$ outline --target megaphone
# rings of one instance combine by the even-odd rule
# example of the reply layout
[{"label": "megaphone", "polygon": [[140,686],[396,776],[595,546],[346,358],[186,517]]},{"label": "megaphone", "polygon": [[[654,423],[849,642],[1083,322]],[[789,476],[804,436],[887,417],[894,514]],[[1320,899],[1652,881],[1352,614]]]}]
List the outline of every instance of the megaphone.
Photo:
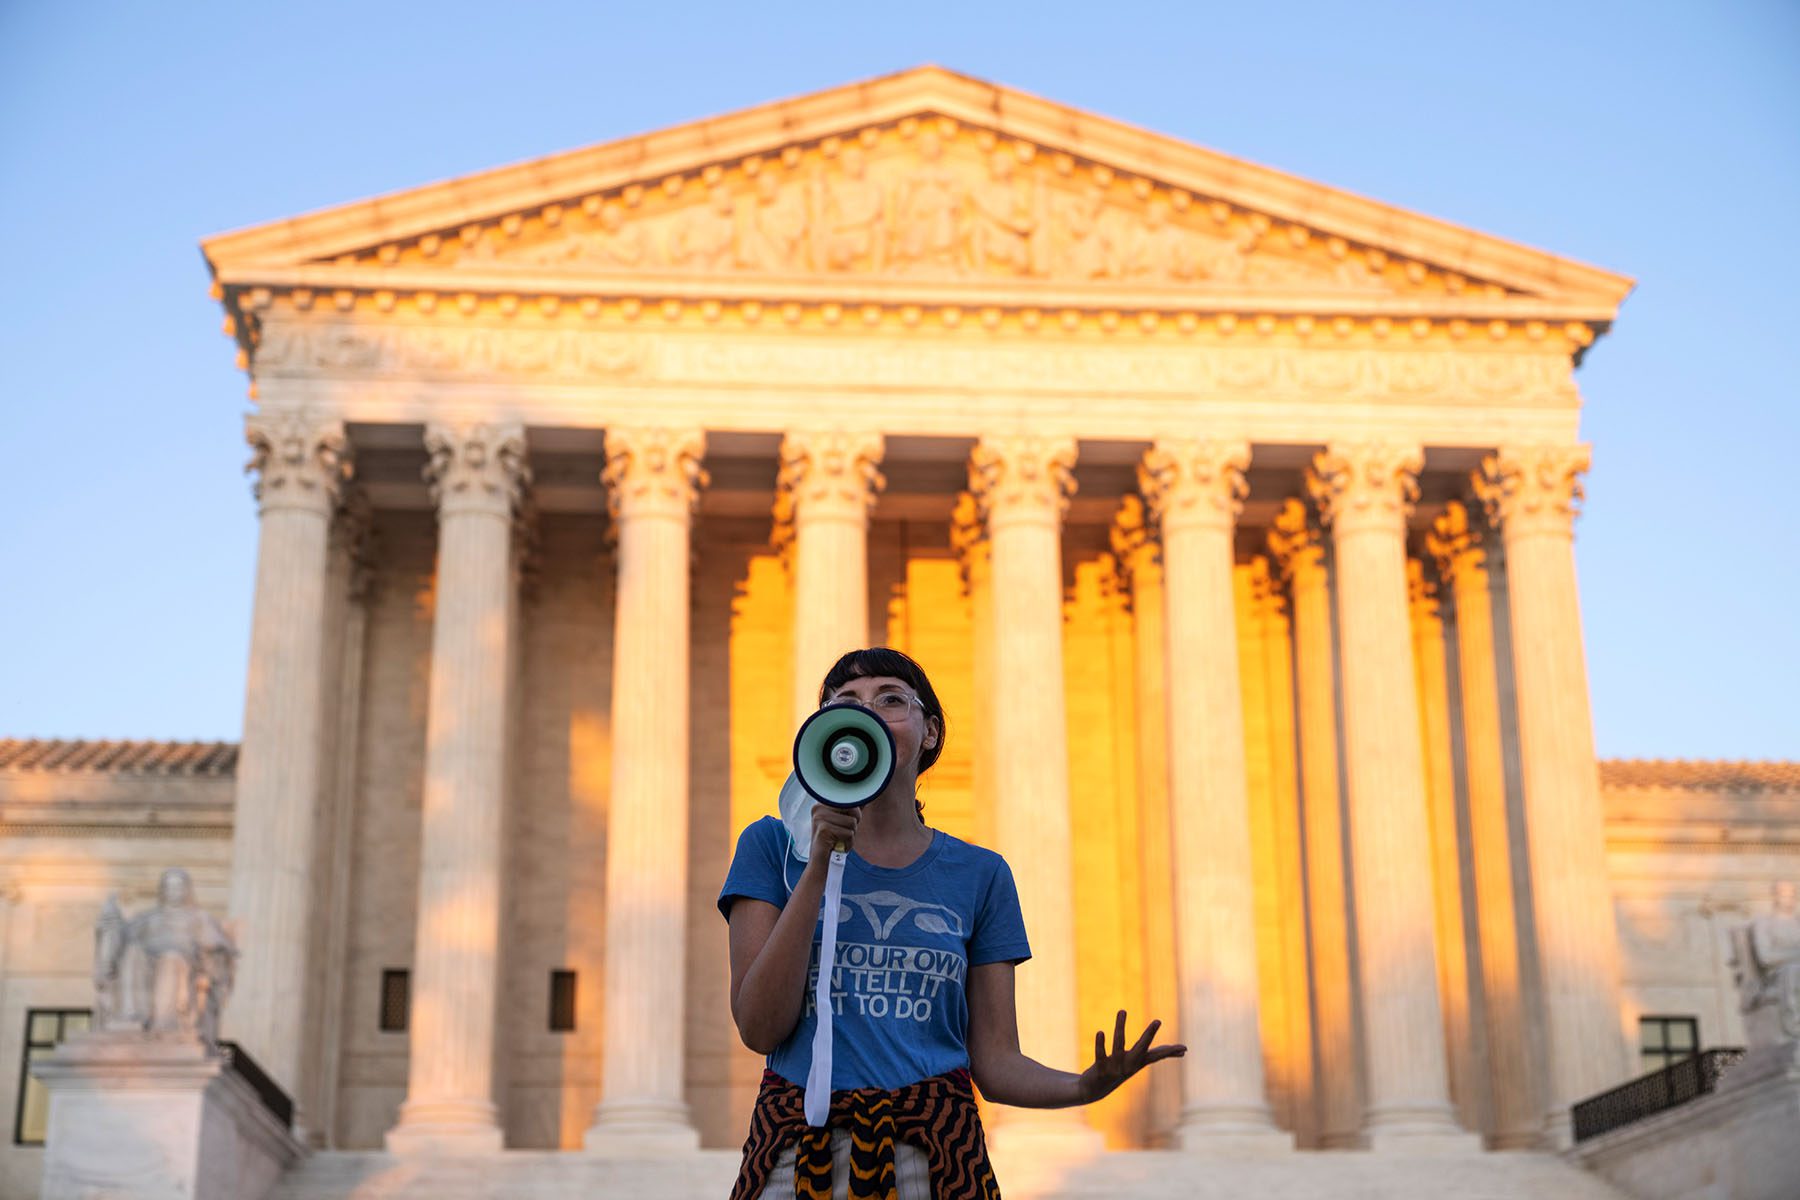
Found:
[{"label": "megaphone", "polygon": [[891,780],[896,761],[893,736],[880,716],[859,704],[844,702],[825,706],[808,718],[796,735],[793,752],[795,776],[813,799],[842,809],[864,806],[879,796]]},{"label": "megaphone", "polygon": [[850,701],[825,706],[806,719],[795,737],[792,756],[794,768],[781,790],[779,801],[780,815],[789,832],[795,855],[804,862],[810,855],[812,804],[818,802],[841,808],[856,808],[872,802],[886,788],[892,777],[896,756],[893,738],[885,722],[874,712]]}]

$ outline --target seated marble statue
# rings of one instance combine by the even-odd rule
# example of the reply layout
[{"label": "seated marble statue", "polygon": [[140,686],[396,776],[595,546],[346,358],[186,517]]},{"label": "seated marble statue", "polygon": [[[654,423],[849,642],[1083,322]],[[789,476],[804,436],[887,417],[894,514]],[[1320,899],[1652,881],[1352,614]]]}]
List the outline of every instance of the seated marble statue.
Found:
[{"label": "seated marble statue", "polygon": [[1792,881],[1781,881],[1772,885],[1773,911],[1756,917],[1733,931],[1733,966],[1750,1043],[1754,1046],[1800,1039],[1800,891]]},{"label": "seated marble statue", "polygon": [[190,876],[181,868],[170,868],[160,877],[157,906],[127,920],[115,896],[109,897],[96,926],[94,1029],[98,1031],[141,1031],[159,1035],[198,1038],[211,1046],[217,1039],[219,1016],[231,990],[237,949],[233,939],[217,919],[197,905]]}]

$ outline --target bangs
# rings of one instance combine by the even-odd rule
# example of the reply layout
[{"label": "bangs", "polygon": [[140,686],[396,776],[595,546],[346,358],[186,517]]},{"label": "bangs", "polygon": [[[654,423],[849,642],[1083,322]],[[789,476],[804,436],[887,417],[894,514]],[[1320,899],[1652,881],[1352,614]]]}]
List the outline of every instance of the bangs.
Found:
[{"label": "bangs", "polygon": [[827,674],[820,689],[818,702],[822,705],[851,679],[889,677],[898,679],[910,686],[918,695],[926,717],[937,720],[939,727],[938,744],[921,752],[920,769],[921,774],[936,762],[942,751],[947,725],[941,703],[922,667],[911,657],[900,651],[885,647],[872,647],[850,651],[840,657]]}]

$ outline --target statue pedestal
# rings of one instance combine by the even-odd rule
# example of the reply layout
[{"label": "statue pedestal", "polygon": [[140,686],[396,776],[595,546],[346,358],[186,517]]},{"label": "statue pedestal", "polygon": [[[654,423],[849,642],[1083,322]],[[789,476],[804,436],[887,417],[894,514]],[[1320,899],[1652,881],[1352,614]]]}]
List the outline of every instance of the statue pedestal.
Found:
[{"label": "statue pedestal", "polygon": [[304,1155],[304,1146],[270,1112],[250,1086],[197,1039],[157,1038],[140,1033],[94,1033],[71,1039],[31,1068],[49,1089],[50,1104],[41,1200],[79,1200],[98,1195],[128,1195],[146,1200],[260,1200],[273,1186],[280,1174]]}]

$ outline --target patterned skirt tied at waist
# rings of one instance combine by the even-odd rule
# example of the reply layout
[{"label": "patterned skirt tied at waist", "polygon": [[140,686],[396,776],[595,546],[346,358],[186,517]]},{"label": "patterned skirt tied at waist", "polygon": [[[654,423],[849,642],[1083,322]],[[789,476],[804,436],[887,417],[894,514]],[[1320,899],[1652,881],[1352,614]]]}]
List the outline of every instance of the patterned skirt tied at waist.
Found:
[{"label": "patterned skirt tied at waist", "polygon": [[795,1149],[794,1180],[796,1200],[830,1200],[832,1193],[831,1129],[845,1129],[852,1137],[848,1200],[890,1200],[895,1194],[895,1144],[902,1141],[923,1150],[929,1170],[932,1200],[999,1200],[1000,1193],[992,1171],[969,1073],[960,1069],[893,1090],[870,1088],[834,1092],[825,1128],[807,1126],[803,1111],[804,1089],[766,1070],[753,1112],[740,1170],[729,1200],[757,1200],[783,1149]]}]

